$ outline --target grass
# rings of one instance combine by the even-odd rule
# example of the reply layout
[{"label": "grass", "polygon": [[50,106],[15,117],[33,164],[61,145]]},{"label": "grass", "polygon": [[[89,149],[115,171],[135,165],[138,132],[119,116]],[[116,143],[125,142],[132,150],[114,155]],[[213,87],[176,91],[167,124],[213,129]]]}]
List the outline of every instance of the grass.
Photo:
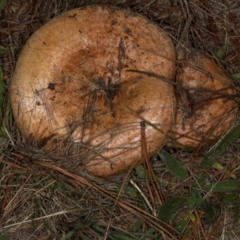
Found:
[{"label": "grass", "polygon": [[144,239],[222,239],[240,239],[240,207],[240,146],[239,142],[240,128],[238,124],[216,144],[194,151],[164,147],[149,163],[147,157],[145,163],[124,174],[107,179],[101,179],[85,174],[77,175],[69,169],[53,165],[44,161],[37,155],[33,156],[30,149],[20,136],[13,119],[8,96],[8,90],[15,64],[21,49],[30,35],[43,24],[67,9],[95,3],[109,4],[129,8],[146,16],[166,30],[174,41],[175,45],[187,44],[204,51],[221,65],[233,78],[236,89],[239,93],[240,51],[239,38],[240,24],[240,10],[236,1],[180,1],[110,1],[79,1],[69,0],[64,2],[59,0],[37,1],[0,0],[0,155],[0,240],[25,239],[62,239],[106,239],[121,240]]}]

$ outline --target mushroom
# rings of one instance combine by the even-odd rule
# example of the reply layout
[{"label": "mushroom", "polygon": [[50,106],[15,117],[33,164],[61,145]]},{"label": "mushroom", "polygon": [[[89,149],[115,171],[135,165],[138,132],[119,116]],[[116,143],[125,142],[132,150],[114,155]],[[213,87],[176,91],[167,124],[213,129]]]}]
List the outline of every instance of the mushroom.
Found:
[{"label": "mushroom", "polygon": [[196,148],[216,141],[226,132],[232,127],[236,119],[238,107],[236,100],[236,91],[231,80],[223,70],[211,59],[204,54],[195,50],[193,50],[188,53],[181,52],[179,55],[179,65],[176,72],[177,110],[176,121],[175,126],[171,140],[167,144],[168,146]]},{"label": "mushroom", "polygon": [[[141,152],[141,131],[145,131],[149,156],[153,156],[166,141],[168,132],[172,129],[176,107],[174,90],[172,82],[175,77],[175,52],[173,44],[165,32],[160,28],[142,16],[126,10],[110,7],[94,5],[79,9],[70,10],[53,19],[36,31],[30,38],[24,47],[19,57],[11,84],[11,103],[15,120],[20,131],[27,140],[35,144],[64,165],[80,171],[84,169],[94,175],[104,177],[123,172],[142,161]],[[144,129],[140,126],[143,121],[146,125]]]}]

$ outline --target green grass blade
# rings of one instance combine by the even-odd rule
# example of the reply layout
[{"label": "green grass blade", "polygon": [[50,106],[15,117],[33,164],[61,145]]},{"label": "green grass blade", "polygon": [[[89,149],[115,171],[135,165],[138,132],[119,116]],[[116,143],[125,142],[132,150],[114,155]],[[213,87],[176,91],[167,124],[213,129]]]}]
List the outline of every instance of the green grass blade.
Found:
[{"label": "green grass blade", "polygon": [[232,74],[232,78],[235,80],[240,80],[240,73],[234,73],[236,74]]},{"label": "green grass blade", "polygon": [[7,0],[0,0],[0,11],[4,9],[7,4]]},{"label": "green grass blade", "polygon": [[233,192],[239,190],[240,185],[239,181],[235,180],[225,180],[227,181],[222,181],[215,183],[209,184],[203,187],[203,190],[207,191],[216,192]]},{"label": "green grass blade", "polygon": [[63,240],[69,240],[75,233],[75,231],[71,231],[67,233],[62,239]]},{"label": "green grass blade", "polygon": [[141,228],[142,223],[139,221],[135,222],[135,223],[132,230],[134,232],[138,232],[142,229]]},{"label": "green grass blade", "polygon": [[170,198],[163,202],[162,206],[160,208],[158,217],[161,221],[166,222],[167,222],[172,219],[175,214],[176,211],[183,208],[186,203],[186,199],[184,198],[179,197],[175,198]]},{"label": "green grass blade", "polygon": [[230,131],[212,151],[210,151],[202,161],[201,166],[203,168],[209,168],[213,165],[217,158],[221,156],[227,149],[231,143],[240,137],[240,125],[238,125]]},{"label": "green grass blade", "polygon": [[8,50],[7,52],[7,49],[0,45],[0,54],[7,54]]},{"label": "green grass blade", "polygon": [[143,165],[137,165],[135,168],[136,173],[138,177],[138,178],[143,179],[145,179],[146,178],[146,174],[147,174],[147,179],[149,179],[149,177],[150,177],[148,173],[145,172],[147,172],[145,168],[144,169]]},{"label": "green grass blade", "polygon": [[179,225],[175,227],[178,232],[184,233],[184,235],[187,235],[191,233],[191,228],[188,227],[188,221],[186,220],[181,220],[179,224],[177,224]]},{"label": "green grass blade", "polygon": [[0,240],[9,240],[9,239],[6,235],[2,235],[1,237],[0,235]]},{"label": "green grass blade", "polygon": [[218,59],[222,59],[225,55],[227,51],[228,46],[226,43],[224,46],[217,51],[215,55]]},{"label": "green grass blade", "polygon": [[163,150],[161,150],[158,155],[160,155],[159,156],[169,171],[173,174],[178,178],[181,180],[184,180],[188,178],[189,176],[187,170],[174,158],[167,152]]},{"label": "green grass blade", "polygon": [[209,223],[213,224],[216,220],[219,215],[220,210],[220,206],[219,203],[214,202],[210,201],[206,201],[206,200],[201,204],[200,209],[204,211],[206,219],[206,221],[209,225]]},{"label": "green grass blade", "polygon": [[240,194],[239,196],[237,192],[235,192],[233,193],[225,194],[221,201],[221,205],[235,204],[235,203],[239,204],[240,202]]},{"label": "green grass blade", "polygon": [[192,195],[188,197],[187,200],[189,210],[192,210],[202,204],[204,200],[203,199],[201,196],[198,196]]}]

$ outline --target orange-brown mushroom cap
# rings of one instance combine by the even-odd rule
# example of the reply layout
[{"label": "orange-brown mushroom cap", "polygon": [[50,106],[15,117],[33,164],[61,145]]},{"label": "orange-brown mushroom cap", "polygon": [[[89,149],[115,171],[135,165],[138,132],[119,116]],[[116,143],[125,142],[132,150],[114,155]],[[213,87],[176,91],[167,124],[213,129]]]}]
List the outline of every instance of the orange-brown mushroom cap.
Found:
[{"label": "orange-brown mushroom cap", "polygon": [[173,86],[169,81],[173,81],[175,74],[175,52],[172,42],[165,32],[145,18],[126,10],[101,6],[89,6],[85,8],[70,10],[55,18],[42,27],[33,34],[23,49],[17,63],[11,86],[11,100],[14,117],[20,131],[28,140],[36,143],[44,149],[65,157],[64,163],[83,168],[95,175],[106,176],[121,172],[141,161],[140,130],[140,122],[145,121],[147,126],[145,130],[148,143],[148,150],[151,157],[166,142],[166,134],[171,130],[175,112],[175,98]]},{"label": "orange-brown mushroom cap", "polygon": [[202,53],[192,50],[189,54],[180,52],[179,57],[180,63],[176,73],[177,93],[177,109],[176,124],[172,138],[167,145],[169,146],[188,147],[193,148],[215,142],[217,140],[233,126],[237,116],[238,105],[236,101],[236,91],[231,80],[223,70],[211,59]]}]

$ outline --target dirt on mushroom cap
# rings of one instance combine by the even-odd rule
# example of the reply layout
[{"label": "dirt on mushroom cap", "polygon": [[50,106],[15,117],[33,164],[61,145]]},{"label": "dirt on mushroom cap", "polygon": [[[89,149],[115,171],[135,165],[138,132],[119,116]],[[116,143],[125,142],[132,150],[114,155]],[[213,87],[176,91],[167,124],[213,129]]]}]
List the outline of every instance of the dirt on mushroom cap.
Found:
[{"label": "dirt on mushroom cap", "polygon": [[[150,124],[146,129],[147,138],[150,143],[149,148],[150,154],[154,154],[163,144],[166,140],[166,134],[171,130],[175,112],[175,100],[173,86],[169,81],[173,81],[175,73],[175,52],[172,42],[165,32],[145,18],[129,11],[100,6],[90,6],[82,9],[75,9],[67,12],[52,20],[34,33],[25,46],[19,58],[13,78],[11,88],[11,101],[15,119],[20,130],[27,139],[36,143],[41,147],[61,155],[68,156],[64,163],[85,167],[94,174],[101,176],[114,174],[124,170],[140,161],[140,122],[144,120]],[[116,132],[127,136],[118,141]],[[113,156],[119,156],[114,164],[110,161]],[[133,89],[132,93],[126,90],[127,83]],[[147,73],[154,73],[161,77],[152,77]],[[128,102],[121,97],[128,98]],[[122,108],[115,106],[120,104]],[[150,125],[156,126],[157,130]],[[131,120],[126,120],[129,116]],[[100,126],[104,127],[100,131]],[[153,87],[149,86],[153,83]]]}]

